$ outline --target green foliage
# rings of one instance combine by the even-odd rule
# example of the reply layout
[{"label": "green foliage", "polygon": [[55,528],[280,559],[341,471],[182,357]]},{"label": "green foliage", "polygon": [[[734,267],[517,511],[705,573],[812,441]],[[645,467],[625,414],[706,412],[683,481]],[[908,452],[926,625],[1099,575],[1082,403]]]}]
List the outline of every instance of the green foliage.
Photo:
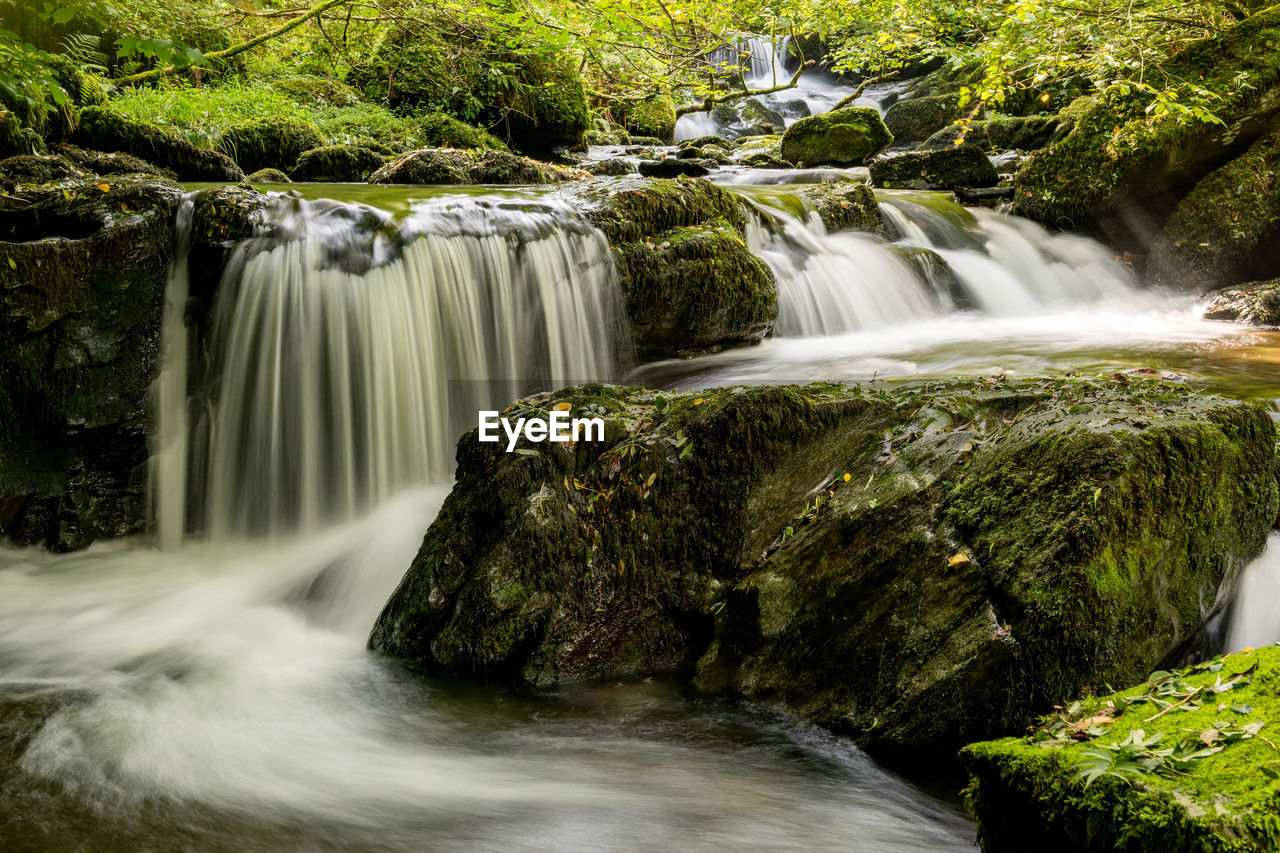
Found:
[{"label": "green foliage", "polygon": [[265,168],[291,168],[302,153],[323,145],[323,140],[318,129],[310,122],[284,116],[277,116],[234,125],[220,136],[217,147],[233,159],[248,173]]}]

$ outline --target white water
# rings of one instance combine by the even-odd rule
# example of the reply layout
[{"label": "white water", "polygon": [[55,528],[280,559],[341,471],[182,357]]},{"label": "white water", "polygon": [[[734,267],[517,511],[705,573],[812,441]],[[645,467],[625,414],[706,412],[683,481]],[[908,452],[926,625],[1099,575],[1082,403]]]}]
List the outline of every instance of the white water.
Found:
[{"label": "white water", "polygon": [[418,205],[407,219],[396,223],[370,209],[280,198],[270,215],[271,231],[245,245],[229,266],[237,278],[218,307],[219,383],[209,417],[207,525],[216,538],[271,531],[310,529],[365,513],[398,491],[415,484],[449,479],[456,437],[474,422],[476,410],[503,405],[531,391],[615,375],[616,345],[626,331],[614,269],[603,236],[557,205],[507,205],[470,198],[441,199]]},{"label": "white water", "polygon": [[1232,607],[1224,652],[1236,651],[1246,647],[1260,647],[1280,642],[1280,532],[1270,537],[1265,551],[1245,569],[1235,594],[1235,601]]}]

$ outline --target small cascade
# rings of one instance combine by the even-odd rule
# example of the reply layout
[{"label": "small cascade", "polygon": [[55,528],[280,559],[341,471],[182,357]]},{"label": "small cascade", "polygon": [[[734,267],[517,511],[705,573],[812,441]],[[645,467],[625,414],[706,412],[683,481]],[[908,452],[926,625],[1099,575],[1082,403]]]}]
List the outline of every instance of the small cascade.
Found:
[{"label": "small cascade", "polygon": [[773,270],[779,289],[779,314],[774,333],[779,337],[829,336],[890,327],[960,309],[971,309],[990,316],[1027,316],[1066,307],[1130,298],[1136,293],[1127,271],[1096,242],[1072,235],[1052,235],[1032,222],[985,211],[967,209],[936,193],[887,192],[878,195],[884,224],[881,235],[856,232],[827,233],[818,214],[797,195],[771,188],[765,192],[742,190],[758,212],[748,227],[748,244]]},{"label": "small cascade", "polygon": [[[447,197],[417,204],[403,220],[365,206],[278,196],[266,213],[265,225],[230,258],[215,308],[210,376],[214,377],[193,446],[205,448],[189,494],[214,539],[313,529],[362,515],[408,486],[448,480],[457,436],[474,425],[478,409],[500,407],[533,390],[614,377],[621,357],[617,342],[628,338],[616,277],[605,238],[561,204],[503,198]],[[182,486],[161,474],[162,505],[182,506]]]},{"label": "small cascade", "polygon": [[1280,598],[1280,532],[1271,536],[1263,553],[1246,567],[1240,579],[1229,615],[1224,652],[1236,651],[1243,648],[1264,646],[1280,642],[1280,607],[1276,606]]}]

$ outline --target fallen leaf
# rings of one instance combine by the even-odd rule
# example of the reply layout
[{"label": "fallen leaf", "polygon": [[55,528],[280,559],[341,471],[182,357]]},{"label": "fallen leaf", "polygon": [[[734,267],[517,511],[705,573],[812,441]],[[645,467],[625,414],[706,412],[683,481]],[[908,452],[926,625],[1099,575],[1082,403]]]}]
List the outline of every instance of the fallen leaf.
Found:
[{"label": "fallen leaf", "polygon": [[108,192],[111,188],[110,184],[105,182],[97,183],[97,188],[104,193]]},{"label": "fallen leaf", "polygon": [[949,568],[970,563],[971,561],[967,553],[961,551],[949,558],[948,563]]},{"label": "fallen leaf", "polygon": [[553,411],[570,411],[572,407],[572,404],[568,402],[563,402],[555,405],[552,408]]},{"label": "fallen leaf", "polygon": [[694,400],[694,405],[700,405],[704,402],[704,398],[698,398]]},{"label": "fallen leaf", "polygon": [[851,479],[851,474],[847,473],[843,473],[843,481],[848,483]]}]

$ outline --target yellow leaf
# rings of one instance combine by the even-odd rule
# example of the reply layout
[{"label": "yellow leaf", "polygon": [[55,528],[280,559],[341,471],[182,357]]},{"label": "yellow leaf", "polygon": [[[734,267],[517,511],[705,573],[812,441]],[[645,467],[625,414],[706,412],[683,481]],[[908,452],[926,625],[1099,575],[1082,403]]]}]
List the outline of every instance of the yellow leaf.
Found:
[{"label": "yellow leaf", "polygon": [[848,483],[851,479],[851,474],[847,473],[843,473],[843,481]]},{"label": "yellow leaf", "polygon": [[568,402],[563,402],[555,405],[552,408],[553,411],[568,411],[572,409],[572,404]]},{"label": "yellow leaf", "polygon": [[98,189],[103,192],[108,192],[111,188],[110,184],[103,182],[97,184]]},{"label": "yellow leaf", "polygon": [[700,405],[704,402],[704,398],[698,398],[694,400],[694,405]]},{"label": "yellow leaf", "polygon": [[948,559],[948,567],[954,567],[970,563],[970,557],[963,551],[957,553]]}]

